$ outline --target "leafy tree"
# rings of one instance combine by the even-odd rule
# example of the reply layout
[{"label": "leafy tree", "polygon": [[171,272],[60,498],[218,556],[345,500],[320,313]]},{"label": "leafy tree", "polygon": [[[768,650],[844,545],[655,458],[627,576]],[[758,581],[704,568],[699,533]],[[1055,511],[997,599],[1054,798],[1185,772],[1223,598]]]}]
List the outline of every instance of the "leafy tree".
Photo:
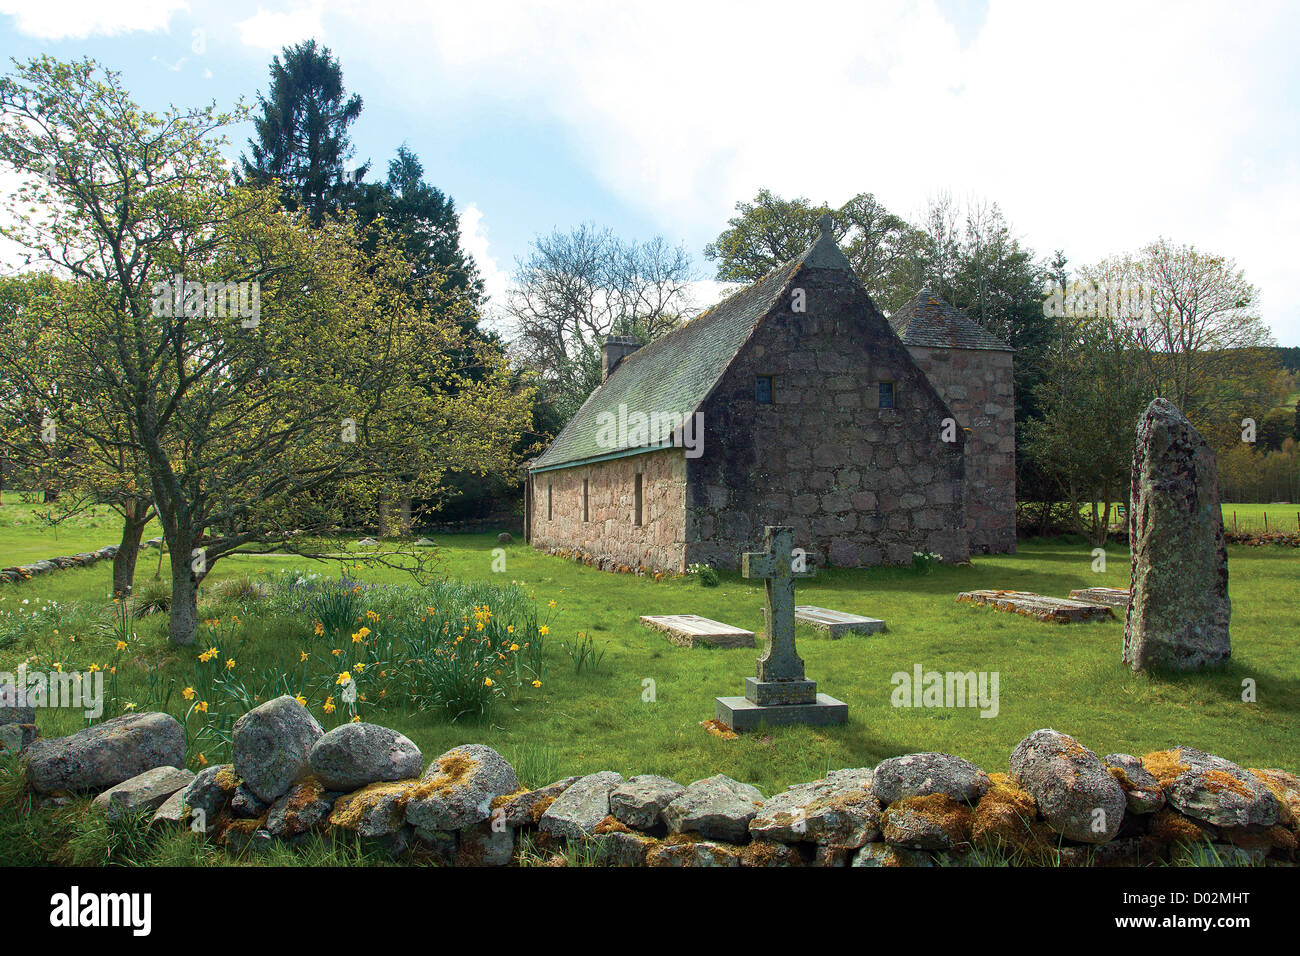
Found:
[{"label": "leafy tree", "polygon": [[[285,49],[271,60],[269,93],[258,96],[258,115],[253,117],[255,136],[248,141],[251,157],[240,158],[241,180],[254,185],[265,185],[278,180],[284,205],[288,210],[304,210],[313,224],[319,225],[326,214],[340,212],[353,186],[344,164],[354,154],[347,131],[364,107],[360,95],[346,95],[340,66],[327,47],[319,47],[313,38]],[[369,165],[356,171],[362,176]]]},{"label": "leafy tree", "polygon": [[[28,179],[9,203],[12,222],[3,232],[67,278],[69,294],[27,332],[57,371],[58,391],[42,396],[61,433],[85,444],[127,441],[146,468],[153,501],[173,560],[170,638],[179,645],[195,640],[198,586],[224,556],[283,547],[315,554],[314,537],[338,530],[354,502],[373,501],[381,487],[400,494],[432,494],[448,468],[505,473],[517,465],[509,450],[528,420],[531,395],[513,387],[505,363],[484,354],[487,372],[472,380],[455,367],[465,347],[455,298],[414,306],[401,290],[411,267],[391,242],[366,254],[352,220],[326,218],[317,229],[283,210],[273,188],[232,187],[221,156],[219,130],[236,118],[209,107],[156,115],[136,107],[116,75],[87,59],[70,64],[40,56],[0,80],[0,159]],[[27,353],[0,341],[0,367],[7,381],[25,366]],[[236,287],[240,308],[231,315],[228,293]]]},{"label": "leafy tree", "polygon": [[1138,342],[1157,394],[1172,401],[1189,418],[1210,430],[1225,423],[1240,404],[1243,390],[1271,389],[1277,358],[1263,348],[1273,343],[1268,329],[1258,312],[1258,292],[1231,258],[1202,252],[1191,245],[1178,245],[1162,238],[1143,248],[1136,256],[1120,256],[1112,266],[1131,276],[1134,283],[1150,291],[1150,309],[1133,319],[1138,335]]},{"label": "leafy tree", "polygon": [[[59,490],[40,516],[56,524],[98,505],[108,505],[122,520],[121,536],[113,561],[113,593],[126,595],[131,589],[143,532],[154,513],[148,479],[136,446],[121,419],[112,416],[97,423],[91,434],[83,432],[61,433],[48,412],[62,401],[62,375],[40,332],[66,304],[63,285],[47,272],[38,272],[0,280],[0,313],[8,362],[0,364],[9,373],[0,382],[0,449],[7,459],[21,464],[46,487]],[[98,409],[88,406],[82,414],[93,415]]]},{"label": "leafy tree", "polygon": [[[1045,359],[1045,374],[1035,395],[1042,415],[1024,423],[1024,443],[1028,454],[1055,485],[1060,499],[1066,501],[1077,531],[1099,546],[1107,540],[1110,502],[1128,498],[1134,427],[1149,397],[1150,385],[1144,375],[1132,328],[1109,317],[1087,318],[1061,317],[1057,325],[1057,334]],[[1080,507],[1088,503],[1091,515],[1085,526]]]},{"label": "leafy tree", "polygon": [[880,306],[888,312],[906,300],[906,271],[911,258],[909,252],[916,241],[916,234],[904,220],[888,211],[869,193],[860,193],[836,210],[825,203],[813,205],[805,198],[786,199],[762,188],[752,202],[736,202],[737,215],[728,221],[728,228],[704,248],[705,259],[718,261],[716,276],[718,281],[754,282],[777,266],[802,254],[820,235],[819,221],[824,214],[832,215],[835,235],[860,280]]}]

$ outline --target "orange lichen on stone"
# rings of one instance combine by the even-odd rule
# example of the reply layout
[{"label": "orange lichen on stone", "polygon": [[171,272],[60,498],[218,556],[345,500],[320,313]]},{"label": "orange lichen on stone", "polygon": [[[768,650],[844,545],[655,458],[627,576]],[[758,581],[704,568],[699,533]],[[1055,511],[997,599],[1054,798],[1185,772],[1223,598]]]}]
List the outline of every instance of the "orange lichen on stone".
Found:
[{"label": "orange lichen on stone", "polygon": [[1281,825],[1296,827],[1300,822],[1300,780],[1283,771],[1256,769],[1248,769],[1247,772],[1251,774],[1272,792],[1278,803],[1279,813],[1278,821]]},{"label": "orange lichen on stone", "polygon": [[1139,789],[1132,782],[1127,775],[1124,769],[1120,766],[1108,765],[1107,769],[1109,773],[1120,785],[1123,790],[1127,793]]},{"label": "orange lichen on stone", "polygon": [[974,844],[990,849],[1008,848],[1041,856],[1048,854],[1055,839],[1049,827],[1038,819],[1037,805],[1032,795],[1015,784],[1006,774],[994,773],[990,775],[991,786],[972,811],[971,838]]},{"label": "orange lichen on stone", "polygon": [[1167,807],[1152,815],[1148,833],[1149,837],[1159,844],[1196,843],[1207,841],[1212,834],[1194,821]]},{"label": "orange lichen on stone", "polygon": [[1179,760],[1179,752],[1175,750],[1167,750],[1150,753],[1141,758],[1142,765],[1163,786],[1191,768]]},{"label": "orange lichen on stone", "polygon": [[388,797],[395,797],[391,808],[394,814],[404,811],[405,807],[415,790],[415,780],[407,780],[392,782],[380,782],[371,784],[354,793],[339,798],[335,804],[328,821],[331,826],[347,829],[355,829],[367,811],[371,810]]},{"label": "orange lichen on stone", "polygon": [[1219,770],[1204,771],[1202,776],[1206,789],[1212,793],[1218,793],[1226,790],[1248,799],[1254,798],[1254,794],[1244,783],[1226,772]]},{"label": "orange lichen on stone", "polygon": [[972,814],[968,806],[947,794],[936,793],[902,799],[892,803],[886,812],[886,819],[905,813],[910,813],[936,826],[955,844],[965,843],[971,840]]},{"label": "orange lichen on stone", "polygon": [[547,810],[556,798],[552,796],[547,796],[537,801],[532,807],[530,811],[530,816],[534,824],[538,823]]},{"label": "orange lichen on stone", "polygon": [[502,807],[514,799],[530,791],[524,788],[521,788],[509,794],[505,794],[495,797],[490,803],[490,809],[494,810]]},{"label": "orange lichen on stone", "polygon": [[438,774],[419,783],[410,795],[409,799],[423,799],[435,794],[442,795],[450,794],[454,788],[463,785],[471,772],[478,766],[478,762],[453,749],[438,762]]},{"label": "orange lichen on stone", "polygon": [[594,831],[597,834],[602,834],[614,832],[630,833],[635,832],[612,815],[608,815],[595,826]]},{"label": "orange lichen on stone", "polygon": [[324,788],[316,778],[308,776],[291,790],[286,805],[287,810],[291,812],[300,812],[312,803],[318,800],[324,792]]},{"label": "orange lichen on stone", "polygon": [[770,867],[776,865],[800,866],[803,862],[797,851],[785,844],[756,841],[745,846],[740,852],[741,861],[743,866],[752,867]]}]

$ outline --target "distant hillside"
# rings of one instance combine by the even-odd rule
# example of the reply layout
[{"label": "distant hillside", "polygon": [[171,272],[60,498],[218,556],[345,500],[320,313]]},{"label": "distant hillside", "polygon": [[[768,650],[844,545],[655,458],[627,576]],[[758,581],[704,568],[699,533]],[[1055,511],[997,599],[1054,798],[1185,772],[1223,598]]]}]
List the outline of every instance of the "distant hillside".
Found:
[{"label": "distant hillside", "polygon": [[1300,369],[1300,347],[1276,347],[1271,350],[1277,354],[1279,362],[1290,372],[1295,372]]}]

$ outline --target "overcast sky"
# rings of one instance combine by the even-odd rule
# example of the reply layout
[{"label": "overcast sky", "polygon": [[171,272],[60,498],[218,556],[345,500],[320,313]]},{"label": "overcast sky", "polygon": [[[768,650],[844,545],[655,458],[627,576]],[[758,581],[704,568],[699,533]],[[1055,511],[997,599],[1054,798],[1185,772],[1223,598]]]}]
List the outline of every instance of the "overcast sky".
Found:
[{"label": "overcast sky", "polygon": [[[608,226],[629,240],[659,233],[689,248],[703,278],[712,275],[701,248],[722,229],[736,202],[763,188],[838,205],[859,191],[873,192],[890,210],[915,218],[935,193],[999,202],[1019,238],[1044,257],[1061,247],[1075,265],[1135,249],[1160,236],[1233,257],[1261,290],[1262,312],[1280,345],[1300,345],[1300,305],[1292,287],[1300,235],[1299,67],[1300,6],[1280,4],[931,2],[655,3],[323,2],[0,0],[0,50],[21,60],[44,51],[65,59],[87,54],[122,73],[128,89],[147,107],[233,102],[266,89],[269,58],[284,45],[315,36],[339,57],[347,88],[362,95],[366,108],[353,130],[358,162],[370,160],[378,177],[403,141],[425,162],[427,178],[456,199],[466,240],[497,298],[533,235],[586,221]],[[231,158],[244,149],[249,129],[234,131]]]}]

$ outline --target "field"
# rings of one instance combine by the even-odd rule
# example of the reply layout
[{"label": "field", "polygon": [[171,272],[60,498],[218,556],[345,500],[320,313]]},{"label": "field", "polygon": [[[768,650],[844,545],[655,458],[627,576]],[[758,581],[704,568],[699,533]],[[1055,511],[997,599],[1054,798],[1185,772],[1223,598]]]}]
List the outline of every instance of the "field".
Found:
[{"label": "field", "polygon": [[[885,618],[887,633],[831,640],[801,626],[798,647],[820,689],[849,703],[850,723],[831,729],[784,728],[727,740],[708,734],[699,723],[713,716],[713,696],[740,694],[756,650],[680,649],[638,623],[641,613],[698,613],[762,633],[763,589],[729,573],[712,589],[692,577],[649,578],[603,573],[514,544],[505,549],[505,571],[493,571],[494,536],[441,538],[441,572],[450,579],[519,586],[549,623],[545,680],[497,705],[487,721],[450,721],[441,712],[370,704],[362,718],[400,729],[420,745],[428,759],[462,742],[484,742],[504,752],[534,781],[609,768],[627,774],[656,772],[686,781],[721,771],[769,791],[818,777],[830,768],[870,765],[887,756],[924,749],[959,753],[990,770],[1004,769],[1008,753],[1025,734],[1043,726],[1069,732],[1098,752],[1147,752],[1183,742],[1244,763],[1300,770],[1300,664],[1294,652],[1300,609],[1295,599],[1300,561],[1292,548],[1230,548],[1234,657],[1225,671],[1187,676],[1134,677],[1120,662],[1123,621],[1057,626],[955,603],[956,592],[977,588],[1017,588],[1064,596],[1073,587],[1128,584],[1127,550],[1111,547],[1105,572],[1094,572],[1090,546],[1063,540],[1022,544],[1018,554],[978,558],[968,567],[937,567],[925,576],[904,568],[824,571],[798,586],[798,601]],[[107,627],[108,563],[0,587],[0,614],[26,602],[58,601],[60,609],[41,626],[21,628],[0,651],[0,670],[35,655],[45,663],[110,666],[115,642]],[[118,694],[144,709],[170,692],[170,709],[185,716],[180,694],[200,647],[176,649],[167,644],[165,613],[138,619],[138,641],[117,671]],[[254,601],[205,606],[200,617],[238,617],[238,672],[291,671],[312,638],[310,617],[267,612]],[[891,706],[892,677],[919,664],[926,670],[998,672],[1000,690],[997,717],[982,718],[978,709],[910,709]],[[51,532],[25,522],[30,510],[5,505],[0,534],[4,560],[66,553],[113,541],[110,519]],[[209,583],[245,574],[255,581],[302,573],[338,574],[336,567],[280,557],[238,558],[221,562]],[[47,736],[76,730],[81,717],[65,712],[44,712],[42,730]],[[361,583],[410,583],[400,570],[348,569]],[[571,650],[582,643],[581,632],[603,658],[577,671]],[[142,553],[137,585],[153,577],[158,551]],[[1241,702],[1244,679],[1257,682],[1258,702]],[[311,708],[328,728],[344,715],[324,715],[315,699]],[[186,725],[194,732],[203,715],[191,715]]]}]

